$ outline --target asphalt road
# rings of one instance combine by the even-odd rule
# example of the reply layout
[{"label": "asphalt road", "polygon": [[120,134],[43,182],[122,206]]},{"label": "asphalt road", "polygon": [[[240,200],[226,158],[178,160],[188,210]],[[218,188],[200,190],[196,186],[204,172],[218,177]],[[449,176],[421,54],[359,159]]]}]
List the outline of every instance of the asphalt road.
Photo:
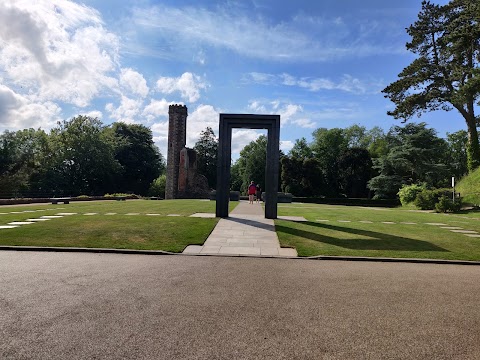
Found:
[{"label": "asphalt road", "polygon": [[24,252],[4,251],[0,253],[0,359],[480,359],[480,266],[394,263],[382,263],[246,258],[128,255],[112,254]]}]

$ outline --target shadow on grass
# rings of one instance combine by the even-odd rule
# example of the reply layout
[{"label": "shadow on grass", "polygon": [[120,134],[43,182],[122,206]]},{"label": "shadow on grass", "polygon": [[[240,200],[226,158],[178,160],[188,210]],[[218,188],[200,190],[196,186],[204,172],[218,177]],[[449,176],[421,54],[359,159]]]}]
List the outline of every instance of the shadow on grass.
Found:
[{"label": "shadow on grass", "polygon": [[379,250],[426,251],[449,252],[449,251],[426,241],[407,238],[394,235],[365,230],[337,226],[312,222],[302,222],[301,224],[306,226],[331,230],[369,237],[371,239],[343,239],[322,235],[314,231],[309,231],[281,225],[276,225],[277,232],[282,232],[296,236],[303,237],[312,240],[349,249],[362,250]]}]

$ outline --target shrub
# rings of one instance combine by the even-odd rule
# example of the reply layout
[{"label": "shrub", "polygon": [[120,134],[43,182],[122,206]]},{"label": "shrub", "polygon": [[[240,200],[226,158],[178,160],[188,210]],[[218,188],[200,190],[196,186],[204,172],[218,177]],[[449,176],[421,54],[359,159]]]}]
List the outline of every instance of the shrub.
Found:
[{"label": "shrub", "polygon": [[415,206],[423,210],[431,210],[435,209],[435,204],[439,202],[440,197],[444,196],[447,197],[452,196],[452,192],[451,189],[445,188],[429,190],[424,190],[418,193],[414,203]]},{"label": "shrub", "polygon": [[461,205],[462,203],[460,198],[455,201],[455,202],[450,198],[444,195],[441,195],[439,199],[435,206],[436,211],[444,213],[449,212],[455,212],[460,210],[461,209]]},{"label": "shrub", "polygon": [[402,185],[402,188],[398,191],[397,195],[399,196],[402,206],[404,206],[415,201],[417,194],[424,190],[426,190],[426,188],[425,184],[420,185],[416,184],[411,184],[413,185]]},{"label": "shrub", "polygon": [[420,192],[419,192],[416,197],[414,201],[414,205],[422,210],[430,210],[434,209],[437,200],[434,195],[434,191],[432,190],[424,190]]},{"label": "shrub", "polygon": [[153,181],[150,185],[149,192],[149,196],[155,196],[164,198],[165,194],[166,180],[166,175],[161,175]]}]

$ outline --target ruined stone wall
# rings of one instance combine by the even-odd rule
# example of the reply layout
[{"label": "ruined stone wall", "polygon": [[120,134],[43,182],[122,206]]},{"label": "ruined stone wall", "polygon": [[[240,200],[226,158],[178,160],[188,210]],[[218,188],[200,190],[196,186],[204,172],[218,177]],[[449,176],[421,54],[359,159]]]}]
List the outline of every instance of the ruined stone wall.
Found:
[{"label": "ruined stone wall", "polygon": [[169,127],[168,138],[167,169],[166,180],[165,199],[173,199],[177,198],[178,192],[178,181],[180,157],[180,151],[186,146],[186,122],[188,114],[186,105],[169,105]]}]

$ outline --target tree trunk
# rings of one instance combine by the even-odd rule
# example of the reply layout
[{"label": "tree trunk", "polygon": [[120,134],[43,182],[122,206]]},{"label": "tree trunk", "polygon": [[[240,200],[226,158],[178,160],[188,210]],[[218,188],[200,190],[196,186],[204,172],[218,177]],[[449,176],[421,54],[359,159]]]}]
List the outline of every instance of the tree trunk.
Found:
[{"label": "tree trunk", "polygon": [[469,173],[476,169],[476,168],[480,166],[480,150],[478,134],[475,118],[467,120],[468,135],[467,156],[467,165]]}]

